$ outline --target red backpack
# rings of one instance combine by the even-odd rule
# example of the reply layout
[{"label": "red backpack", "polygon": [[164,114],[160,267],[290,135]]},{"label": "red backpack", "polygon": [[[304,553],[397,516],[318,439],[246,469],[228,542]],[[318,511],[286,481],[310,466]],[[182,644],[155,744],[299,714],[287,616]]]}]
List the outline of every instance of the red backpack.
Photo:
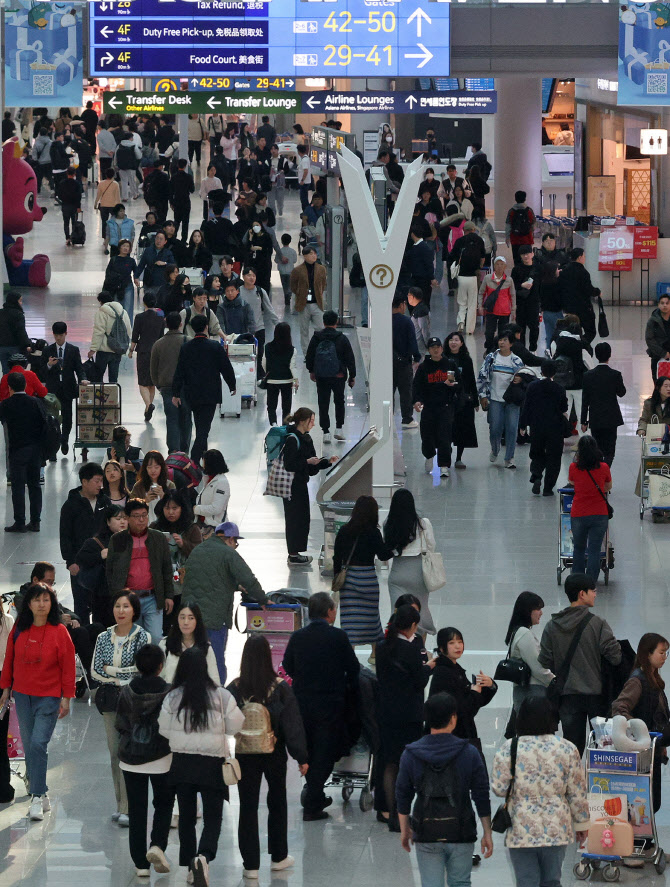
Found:
[{"label": "red backpack", "polygon": [[[175,483],[178,487],[183,486],[189,488],[196,488],[202,479],[203,475],[203,471],[185,452],[174,452],[167,456],[165,463],[168,470],[168,475]],[[174,474],[178,474],[180,478],[184,483],[180,485]]]}]

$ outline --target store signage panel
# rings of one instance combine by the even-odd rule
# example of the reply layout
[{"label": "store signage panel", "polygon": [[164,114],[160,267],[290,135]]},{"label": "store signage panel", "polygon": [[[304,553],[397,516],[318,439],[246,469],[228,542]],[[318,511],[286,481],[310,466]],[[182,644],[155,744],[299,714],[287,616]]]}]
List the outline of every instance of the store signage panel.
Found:
[{"label": "store signage panel", "polygon": [[263,93],[221,92],[137,92],[125,91],[123,92],[105,92],[103,96],[105,113],[116,113],[124,115],[146,114],[233,113],[301,113],[301,97],[300,93],[286,92]]},{"label": "store signage panel", "polygon": [[658,228],[653,226],[637,226],[633,229],[634,233],[634,249],[633,258],[640,259],[657,259],[658,235]]},{"label": "store signage panel", "polygon": [[[275,77],[256,77],[206,76],[202,76],[189,78],[184,84],[191,91],[249,91],[293,90],[297,83],[293,78]],[[170,92],[183,91],[180,77],[152,78],[151,88],[153,91]]]},{"label": "store signage panel", "polygon": [[617,103],[621,105],[648,106],[670,105],[670,22],[667,15],[667,7],[648,3],[636,3],[619,6],[619,46]]},{"label": "store signage panel", "polygon": [[411,92],[406,91],[390,92],[369,91],[351,92],[330,92],[324,91],[311,94],[303,93],[303,112],[321,113],[325,114],[374,112],[379,113],[424,113],[484,114],[495,113],[497,109],[497,91],[471,93],[464,91],[447,92],[415,90]]},{"label": "store signage panel", "polygon": [[634,252],[634,229],[629,227],[616,227],[601,231],[599,242],[598,271],[631,271]]},{"label": "store signage panel", "polygon": [[119,74],[127,77],[160,76],[169,70],[172,77],[233,75],[248,76],[267,74],[289,77],[372,77],[445,75],[449,73],[450,3],[431,0],[308,0],[106,0],[90,3],[90,74],[100,76]]}]

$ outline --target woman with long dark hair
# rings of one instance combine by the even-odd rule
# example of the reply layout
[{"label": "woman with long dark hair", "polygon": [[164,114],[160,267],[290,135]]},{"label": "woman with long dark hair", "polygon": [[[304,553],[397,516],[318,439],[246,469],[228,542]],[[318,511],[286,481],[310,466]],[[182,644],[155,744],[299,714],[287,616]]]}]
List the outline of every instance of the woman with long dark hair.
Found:
[{"label": "woman with long dark hair", "polygon": [[309,478],[337,461],[337,457],[323,458],[318,457],[310,433],[315,421],[314,411],[305,407],[300,407],[290,416],[285,417],[288,433],[283,452],[284,465],[287,471],[294,473],[290,499],[282,499],[285,518],[285,531],[289,566],[298,566],[307,565],[312,562],[312,556],[300,554],[307,549],[310,523],[310,508],[308,486]]},{"label": "woman with long dark hair", "polygon": [[55,594],[47,585],[37,583],[26,591],[17,620],[8,637],[0,684],[3,690],[0,700],[0,707],[6,703],[11,693],[15,703],[25,755],[26,770],[31,798],[28,819],[40,821],[51,808],[46,780],[48,761],[48,746],[57,720],[67,716],[70,710],[70,699],[75,698],[75,653],[72,641],[66,627],[62,623]]},{"label": "woman with long dark hair", "polygon": [[652,422],[666,424],[670,424],[670,378],[666,376],[660,376],[654,383],[654,389],[652,395],[644,400],[643,405],[642,412],[638,422],[637,435],[645,436],[648,424]]},{"label": "woman with long dark hair", "polygon": [[385,544],[378,525],[379,516],[377,500],[370,496],[360,496],[355,503],[350,520],[340,528],[334,543],[333,568],[335,577],[346,566],[346,579],[340,591],[340,624],[352,644],[372,644],[372,653],[370,660],[374,663],[376,643],[383,638],[379,609],[379,584],[374,564],[375,558],[386,561],[393,555],[393,550]]},{"label": "woman with long dark hair", "polygon": [[193,295],[189,277],[185,274],[181,273],[176,273],[173,280],[165,284],[157,293],[157,305],[163,310],[166,317],[169,313],[182,311],[186,302],[191,302]]},{"label": "woman with long dark hair", "polygon": [[[114,624],[111,601],[107,583],[105,569],[110,539],[114,533],[127,530],[128,520],[123,507],[113,504],[106,507],[102,513],[103,523],[99,532],[85,541],[75,558],[75,562],[80,568],[77,576],[79,584],[90,592],[93,621],[108,627]],[[105,468],[110,464],[117,464],[109,461]]]},{"label": "woman with long dark hair", "polygon": [[293,390],[298,391],[299,383],[297,376],[295,350],[292,342],[290,325],[284,321],[276,325],[273,340],[265,346],[262,362],[267,388],[267,409],[270,425],[277,425],[277,407],[280,395],[282,406],[282,423],[291,412]]},{"label": "woman with long dark hair", "polygon": [[103,483],[102,491],[109,497],[112,504],[122,509],[130,495],[129,491],[126,485],[126,476],[119,462],[111,458],[104,466]]},{"label": "woman with long dark hair", "polygon": [[230,498],[230,485],[226,476],[229,470],[225,458],[219,449],[210,448],[203,454],[201,462],[203,469],[203,477],[197,495],[196,505],[193,510],[198,519],[203,538],[207,539],[213,534],[217,526],[226,520],[228,506]]},{"label": "woman with long dark hair", "polygon": [[595,439],[590,435],[584,435],[579,439],[575,461],[570,464],[568,479],[569,484],[575,488],[571,511],[571,525],[574,549],[571,573],[587,573],[596,585],[600,570],[602,545],[608,526],[608,505],[606,495],[612,488],[612,479],[609,466],[604,461]]},{"label": "woman with long dark hair", "polygon": [[[233,736],[242,729],[245,719],[231,693],[215,684],[209,676],[206,655],[198,646],[183,651],[179,658],[172,689],[164,701],[159,719],[159,732],[168,739],[173,756],[168,782],[176,787],[179,810],[179,865],[188,866],[196,887],[205,887],[209,884],[208,865],[216,856],[222,820],[223,802],[229,798],[228,788],[223,781],[222,764],[230,752],[227,736]],[[202,796],[203,816],[203,829],[198,843],[196,838],[197,794]]]},{"label": "woman with long dark hair", "polygon": [[172,684],[175,675],[180,657],[184,651],[195,646],[202,650],[206,655],[208,675],[216,686],[220,685],[219,675],[215,657],[209,641],[207,632],[199,605],[188,601],[183,601],[175,607],[176,617],[167,636],[161,640],[159,645],[166,657],[165,665],[162,675],[165,680]]},{"label": "woman with long dark hair", "polygon": [[[435,664],[435,660],[424,664],[419,646],[414,641],[420,618],[419,611],[409,603],[399,607],[390,622],[385,640],[377,645],[376,670],[379,686],[379,715],[382,749],[385,765],[383,778],[384,792],[389,808],[388,826],[391,831],[400,831],[395,805],[395,785],[401,755],[406,745],[421,738],[423,731],[423,716],[424,690]],[[382,821],[387,821],[381,812],[378,817]]]},{"label": "woman with long dark hair", "polygon": [[553,673],[539,664],[538,657],[540,646],[538,638],[533,634],[532,627],[539,624],[542,616],[544,601],[540,596],[530,591],[522,591],[516,599],[504,642],[509,649],[510,657],[522,660],[529,666],[531,674],[529,684],[525,686],[513,685],[513,708],[517,714],[522,701],[529,695],[544,695],[544,689],[553,679]]},{"label": "woman with long dark hair", "polygon": [[420,603],[421,618],[418,631],[425,638],[427,634],[435,634],[436,630],[429,606],[429,593],[423,579],[421,551],[435,551],[436,546],[431,522],[426,518],[420,518],[417,512],[414,497],[408,489],[402,488],[394,492],[391,500],[388,517],[384,525],[384,540],[389,549],[393,550],[393,562],[388,580],[388,586],[391,603],[397,602],[397,598],[411,591]]},{"label": "woman with long dark hair", "polygon": [[467,469],[462,459],[464,450],[468,448],[478,448],[478,442],[475,421],[475,413],[479,411],[479,400],[473,362],[462,333],[456,330],[448,335],[445,341],[445,355],[456,363],[460,371],[458,377],[459,387],[456,394],[454,416],[452,426],[452,443],[456,448],[456,457],[455,468],[459,470]]},{"label": "woman with long dark hair", "polygon": [[185,255],[185,267],[194,268],[200,268],[208,274],[212,264],[212,253],[207,247],[204,242],[204,237],[201,229],[196,229],[191,233]]},{"label": "woman with long dark hair", "polygon": [[[294,859],[288,854],[286,781],[287,769],[287,750],[298,763],[300,773],[304,776],[308,771],[306,736],[296,699],[290,686],[278,677],[273,667],[270,647],[266,637],[259,633],[250,633],[243,649],[240,667],[240,676],[228,685],[228,689],[237,701],[242,713],[257,711],[259,705],[266,708],[270,716],[271,734],[267,732],[258,738],[238,733],[236,750],[242,776],[238,785],[240,804],[238,831],[238,843],[244,866],[244,878],[257,879],[260,862],[260,845],[258,823],[259,796],[263,775],[267,781],[268,833],[268,851],[271,857],[271,871],[283,870],[293,865]],[[265,747],[262,753],[257,752],[258,740]]]},{"label": "woman with long dark hair", "polygon": [[[8,754],[7,737],[9,721],[9,716],[0,719],[0,803],[10,803],[14,798],[15,793],[11,783],[11,772]],[[14,625],[14,617],[5,609],[5,605],[0,598],[0,671],[4,664],[8,639]]]},{"label": "woman with long dark hair", "polygon": [[156,515],[156,507],[167,491],[176,489],[174,482],[169,479],[164,457],[158,450],[150,450],[145,455],[138,473],[136,482],[131,490],[130,497],[143,499],[147,502],[149,509],[149,521],[154,520]]},{"label": "woman with long dark hair", "polygon": [[[193,510],[186,491],[182,490],[168,490],[162,499],[158,501],[155,511],[156,520],[150,525],[152,529],[157,529],[165,535],[169,545],[174,578],[175,607],[181,599],[182,583],[186,562],[194,547],[202,542],[202,534],[194,519]],[[168,616],[169,624],[173,624],[173,613]]]},{"label": "woman with long dark hair", "polygon": [[[667,660],[670,643],[666,638],[656,633],[646,633],[641,638],[638,645],[633,671],[618,697],[612,704],[612,716],[622,715],[629,720],[634,718],[643,720],[650,731],[660,732],[667,736],[670,726],[670,710],[665,690],[665,683],[659,672]],[[653,800],[654,812],[659,811],[661,804],[661,765],[668,760],[667,748],[661,746],[657,743],[653,766]]]}]

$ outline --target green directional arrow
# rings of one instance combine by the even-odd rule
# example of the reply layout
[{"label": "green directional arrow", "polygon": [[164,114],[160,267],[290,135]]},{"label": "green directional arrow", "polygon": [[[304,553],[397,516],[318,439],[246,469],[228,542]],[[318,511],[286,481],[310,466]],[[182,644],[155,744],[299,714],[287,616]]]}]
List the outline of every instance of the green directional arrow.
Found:
[{"label": "green directional arrow", "polygon": [[229,113],[248,112],[300,113],[302,109],[301,94],[296,92],[275,91],[271,92],[207,92],[203,91],[191,92],[183,91],[167,93],[135,92],[128,90],[104,93],[103,100],[104,112],[124,115],[147,114]]}]

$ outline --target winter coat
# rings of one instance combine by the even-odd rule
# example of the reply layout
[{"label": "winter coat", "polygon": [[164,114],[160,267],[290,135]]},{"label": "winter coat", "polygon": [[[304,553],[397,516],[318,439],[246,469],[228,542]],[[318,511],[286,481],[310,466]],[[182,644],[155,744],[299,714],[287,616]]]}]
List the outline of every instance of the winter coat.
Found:
[{"label": "winter coat", "polygon": [[262,605],[266,604],[266,597],[260,584],[247,564],[238,552],[226,545],[223,538],[213,535],[194,550],[187,561],[183,585],[182,598],[198,604],[202,611],[204,624],[207,628],[220,630],[223,626],[233,629],[233,608],[234,594],[240,584],[245,590],[245,596]]},{"label": "winter coat", "polygon": [[257,285],[251,291],[243,286],[240,290],[240,295],[250,306],[253,312],[254,318],[254,331],[265,329],[268,339],[279,319],[273,308],[269,298],[265,290]]},{"label": "winter coat", "polygon": [[[170,684],[173,682],[179,660],[179,656],[169,652],[166,647],[167,638],[162,638],[159,644],[165,655],[166,659],[164,668],[160,675]],[[208,675],[216,686],[220,686],[221,682],[215,655],[212,646],[208,644],[206,653],[207,669]]]},{"label": "winter coat", "polygon": [[520,626],[515,632],[510,645],[510,657],[521,659],[530,667],[530,673],[529,685],[548,686],[554,676],[551,671],[541,666],[538,660],[540,648],[540,643],[530,628]]},{"label": "winter coat", "polygon": [[662,359],[670,350],[670,335],[666,332],[661,313],[659,308],[655,308],[647,322],[645,330],[645,340],[647,347],[647,354],[654,359]]},{"label": "winter coat", "polygon": [[196,754],[218,758],[229,757],[230,749],[226,736],[233,736],[241,730],[244,724],[244,716],[240,711],[233,695],[222,687],[209,691],[211,707],[208,712],[208,725],[203,731],[191,732],[189,724],[184,720],[189,716],[186,711],[178,711],[183,691],[181,688],[170,691],[163,702],[159,718],[159,729],[161,734],[168,739],[170,749],[173,753]]},{"label": "winter coat", "polygon": [[652,412],[652,398],[650,397],[644,400],[641,416],[638,421],[637,433],[643,432],[646,434],[648,424],[653,423],[670,424],[670,399],[667,399],[663,405],[660,401]]},{"label": "winter coat", "polygon": [[670,738],[670,711],[666,694],[663,688],[656,685],[652,685],[647,676],[641,668],[635,668],[617,698],[612,704],[612,717],[620,715],[629,720],[633,718],[643,720],[649,730],[664,733],[662,744],[667,745]]},{"label": "winter coat", "polygon": [[111,505],[111,500],[103,491],[98,494],[94,511],[88,499],[81,495],[82,486],[69,491],[68,496],[60,511],[60,550],[67,568],[75,562],[78,554],[84,543],[95,535],[101,528],[104,509]]},{"label": "winter coat", "polygon": [[197,502],[193,510],[195,515],[204,519],[204,525],[215,528],[225,520],[230,496],[230,485],[225,474],[217,474],[209,480],[204,476],[197,497]]},{"label": "winter coat", "polygon": [[[613,665],[618,665],[621,660],[621,648],[608,623],[594,613],[592,617],[584,630],[576,649],[564,687],[563,694],[579,694],[600,695],[602,691],[602,673],[601,656]],[[538,659],[540,665],[551,670],[554,674],[558,673],[567,654],[575,630],[590,609],[582,606],[570,606],[553,615],[543,631]]]},{"label": "winter coat", "polygon": [[169,741],[157,731],[151,742],[138,744],[134,738],[134,728],[151,724],[158,725],[158,719],[164,699],[170,690],[170,686],[162,676],[145,677],[137,675],[121,691],[117,707],[115,726],[119,734],[118,754],[120,762],[131,765],[143,765],[170,755]]},{"label": "winter coat", "polygon": [[128,683],[137,673],[135,661],[138,650],[152,641],[148,632],[141,626],[134,624],[130,632],[125,638],[120,649],[115,649],[115,641],[117,637],[117,626],[112,626],[101,633],[96,640],[91,669],[92,678],[102,683],[121,685]]},{"label": "winter coat", "polygon": [[[521,736],[518,740],[514,787],[511,793],[508,809],[513,826],[505,834],[505,845],[509,848],[532,848],[569,845],[574,841],[574,831],[587,831],[589,826],[589,809],[587,800],[585,776],[578,751],[570,741],[551,734]],[[504,797],[511,781],[511,740],[507,740],[495,755],[492,766],[491,787],[497,796]]]},{"label": "winter coat", "polygon": [[223,316],[224,324],[224,331],[226,335],[254,334],[256,327],[254,313],[248,302],[239,295],[232,300],[230,300],[224,297],[217,311],[217,316]]},{"label": "winter coat", "polygon": [[[309,290],[309,281],[305,262],[295,267],[291,274],[290,285],[291,291],[295,296],[295,310],[299,313],[303,311],[307,301],[307,297]],[[326,288],[327,278],[325,267],[315,262],[314,267],[314,295],[315,301],[321,311],[324,309],[324,293]]]},{"label": "winter coat", "polygon": [[592,301],[601,291],[592,285],[590,275],[586,268],[579,262],[570,262],[561,272],[559,278],[562,308],[565,313],[574,313],[582,319],[587,316],[595,314]]},{"label": "winter coat", "polygon": [[475,717],[481,708],[489,704],[496,694],[498,687],[494,680],[492,687],[482,687],[481,692],[472,690],[470,678],[462,666],[440,653],[433,671],[429,692],[429,697],[441,692],[446,692],[453,696],[457,705],[457,722],[454,735],[469,740],[476,740],[476,744],[480,747],[475,721]]},{"label": "winter coat", "polygon": [[[165,600],[174,598],[173,579],[173,570],[168,542],[159,530],[147,529],[146,543],[152,580],[154,585],[153,592],[159,610],[163,608]],[[133,539],[129,529],[113,534],[110,541],[106,563],[106,574],[109,590],[112,596],[127,587],[127,579],[131,561],[133,546]]]},{"label": "winter coat", "polygon": [[27,334],[25,324],[25,315],[22,309],[15,300],[8,298],[0,311],[0,347],[16,347],[16,351],[23,351],[32,345],[31,341]]},{"label": "winter coat", "polygon": [[47,165],[51,163],[50,153],[51,141],[48,135],[42,136],[40,134],[34,142],[31,154],[33,160],[34,160],[41,165]]},{"label": "winter coat", "polygon": [[181,348],[186,339],[180,331],[168,330],[153,346],[151,352],[150,369],[152,381],[159,388],[171,387]]},{"label": "winter coat", "polygon": [[122,316],[123,322],[128,334],[129,340],[132,334],[132,330],[129,317],[123,306],[120,302],[113,300],[113,301],[101,304],[97,311],[95,316],[90,349],[95,352],[100,351],[110,353],[111,349],[107,342],[107,337],[111,333],[115,320],[117,316]]},{"label": "winter coat", "polygon": [[203,141],[206,137],[206,132],[199,115],[194,120],[190,115],[189,117],[187,126],[188,130],[188,141]]},{"label": "winter coat", "polygon": [[[503,282],[498,294],[496,302],[492,312],[485,311],[486,314],[493,314],[497,316],[507,316],[515,314],[516,310],[516,292],[513,280],[505,274],[503,274]],[[480,286],[479,291],[479,308],[483,307],[483,304],[486,299],[498,286],[500,281],[494,279],[493,273],[489,273],[485,277]]]},{"label": "winter coat", "polygon": [[413,380],[412,397],[412,403],[424,403],[424,408],[429,411],[441,409],[452,405],[456,398],[457,387],[451,387],[445,384],[450,370],[453,374],[456,381],[458,374],[458,366],[455,361],[446,356],[435,362],[428,353],[417,369]]},{"label": "winter coat", "polygon": [[231,393],[236,387],[236,376],[225,350],[219,342],[208,338],[204,335],[198,335],[186,342],[180,351],[172,384],[173,397],[181,397],[183,391],[185,399],[189,405],[218,404],[222,403],[222,375]]},{"label": "winter coat", "polygon": [[564,330],[559,333],[555,340],[555,346],[553,356],[554,360],[560,357],[565,357],[570,359],[572,363],[574,378],[574,384],[570,386],[570,390],[581,390],[583,382],[583,377],[588,368],[584,358],[584,352],[588,353],[580,336],[576,335]]},{"label": "winter coat", "polygon": [[[137,271],[137,276],[140,277],[144,272],[144,284],[145,288],[157,287],[164,282],[164,270],[166,265],[175,263],[174,255],[166,246],[159,250],[153,242],[144,250],[140,260]],[[165,265],[159,266],[155,264],[158,261],[165,262]]]},{"label": "winter coat", "polygon": [[430,311],[425,302],[421,301],[413,308],[411,308],[411,319],[415,330],[417,346],[422,355],[427,355],[427,340],[431,337],[430,330]]},{"label": "winter coat", "polygon": [[330,340],[334,342],[338,358],[340,362],[340,370],[336,376],[355,379],[356,373],[356,366],[354,352],[348,338],[341,331],[329,327],[314,333],[309,343],[305,359],[305,364],[309,373],[314,373],[316,351],[321,342]]}]

